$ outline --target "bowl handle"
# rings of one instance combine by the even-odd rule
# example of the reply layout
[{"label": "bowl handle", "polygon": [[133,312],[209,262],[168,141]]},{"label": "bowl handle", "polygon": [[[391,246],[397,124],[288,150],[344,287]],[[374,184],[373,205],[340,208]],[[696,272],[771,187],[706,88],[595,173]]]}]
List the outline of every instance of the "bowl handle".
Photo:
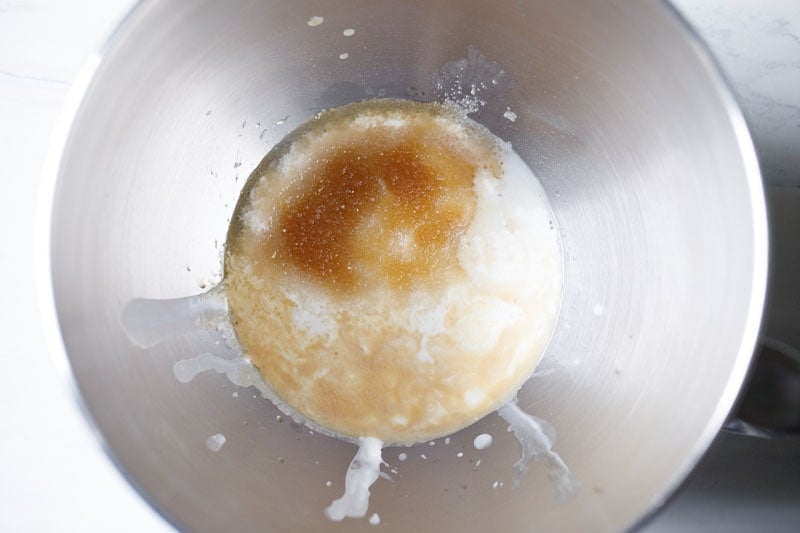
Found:
[{"label": "bowl handle", "polygon": [[800,351],[786,343],[770,337],[762,337],[756,352],[753,367],[738,404],[731,417],[723,426],[723,430],[734,433],[765,438],[791,433],[800,434]]}]

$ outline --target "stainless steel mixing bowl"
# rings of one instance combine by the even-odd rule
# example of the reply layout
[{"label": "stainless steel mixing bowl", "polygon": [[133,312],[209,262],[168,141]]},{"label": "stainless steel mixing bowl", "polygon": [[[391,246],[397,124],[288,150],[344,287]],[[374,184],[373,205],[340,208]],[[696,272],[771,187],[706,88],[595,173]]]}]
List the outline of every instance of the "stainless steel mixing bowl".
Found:
[{"label": "stainless steel mixing bowl", "polygon": [[[745,121],[711,58],[675,13],[661,1],[422,1],[144,0],[133,10],[79,80],[57,137],[47,177],[53,204],[45,210],[43,251],[48,270],[42,279],[56,351],[66,353],[85,408],[119,467],[155,507],[176,526],[192,530],[367,530],[367,520],[331,523],[322,510],[340,491],[354,446],[276,420],[277,410],[248,390],[237,390],[219,374],[203,374],[188,385],[175,381],[172,364],[209,349],[200,337],[179,338],[146,351],[133,346],[120,328],[120,310],[132,297],[169,298],[197,293],[220,273],[220,255],[233,205],[248,173],[284,134],[323,108],[372,95],[437,98],[434,81],[447,63],[467,56],[470,45],[501,67],[508,77],[480,95],[487,104],[472,117],[512,144],[538,175],[551,197],[563,241],[566,289],[560,322],[539,374],[519,393],[522,408],[552,422],[558,433],[556,448],[584,487],[577,498],[558,504],[543,470],[536,462],[517,489],[510,482],[519,446],[496,414],[444,441],[407,451],[410,460],[399,463],[396,448],[385,454],[398,473],[375,483],[370,511],[379,513],[383,529],[415,531],[615,530],[630,527],[663,502],[699,458],[727,415],[746,373],[758,331],[766,281],[766,221],[759,170]],[[471,446],[475,434],[493,433],[494,444],[482,453]],[[222,432],[228,440],[217,454],[205,447],[208,436]],[[308,25],[311,16],[325,17],[321,26]],[[514,123],[503,116],[508,107],[518,116]]]}]

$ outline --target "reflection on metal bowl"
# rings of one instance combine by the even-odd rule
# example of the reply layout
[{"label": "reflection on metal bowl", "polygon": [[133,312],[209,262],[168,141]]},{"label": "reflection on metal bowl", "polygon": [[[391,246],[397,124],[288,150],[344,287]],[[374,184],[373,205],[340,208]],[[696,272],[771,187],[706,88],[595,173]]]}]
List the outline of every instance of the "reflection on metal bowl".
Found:
[{"label": "reflection on metal bowl", "polygon": [[[40,243],[51,254],[53,303],[50,328],[61,333],[55,349],[66,352],[85,407],[115,461],[147,499],[177,526],[191,530],[276,530],[369,529],[368,520],[330,523],[321,511],[341,489],[341,477],[354,452],[353,445],[278,421],[275,407],[215,374],[203,374],[187,386],[175,381],[173,363],[215,348],[203,335],[178,338],[146,350],[133,346],[120,327],[120,311],[133,297],[172,298],[196,293],[220,274],[220,256],[233,206],[248,173],[283,135],[324,108],[372,96],[438,100],[437,82],[473,48],[501,67],[508,79],[485,92],[471,117],[514,146],[540,179],[552,200],[564,253],[564,300],[555,335],[535,377],[519,393],[520,406],[555,425],[558,451],[585,488],[573,499],[557,505],[544,471],[535,463],[516,489],[509,483],[519,448],[500,417],[492,415],[433,447],[385,450],[385,459],[399,471],[392,480],[375,483],[371,505],[389,529],[481,531],[500,526],[505,530],[617,530],[632,526],[660,504],[691,469],[720,427],[736,397],[749,364],[760,321],[766,277],[766,221],[758,166],[744,120],[713,62],[675,13],[661,2],[370,1],[211,1],[143,0],[126,19],[77,85],[54,149],[49,241]],[[495,436],[491,448],[476,451],[472,439],[485,432]],[[207,446],[210,436],[225,444],[214,453]]]}]

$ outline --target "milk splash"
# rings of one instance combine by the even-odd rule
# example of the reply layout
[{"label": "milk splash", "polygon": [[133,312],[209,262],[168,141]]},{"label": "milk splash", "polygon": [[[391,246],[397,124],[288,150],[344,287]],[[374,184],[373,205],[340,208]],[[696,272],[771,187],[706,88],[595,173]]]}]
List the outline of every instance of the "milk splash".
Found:
[{"label": "milk splash", "polygon": [[382,458],[382,450],[383,444],[380,440],[370,437],[359,438],[359,448],[348,468],[345,481],[345,492],[341,497],[335,500],[325,510],[326,517],[334,521],[342,521],[345,517],[360,518],[365,517],[369,506],[370,488],[381,475],[380,468],[382,464],[386,464]]},{"label": "milk splash", "polygon": [[267,398],[272,397],[269,388],[249,360],[241,355],[229,318],[226,298],[221,285],[205,293],[174,299],[135,299],[128,303],[122,311],[121,320],[124,330],[131,341],[139,347],[147,349],[179,336],[202,332],[217,332],[225,343],[219,346],[230,356],[226,358],[206,352],[189,359],[181,360],[175,363],[173,370],[176,379],[182,383],[189,383],[200,373],[211,370],[226,375],[230,382],[241,387],[253,386]]},{"label": "milk splash", "polygon": [[566,501],[577,493],[580,489],[580,483],[574,479],[568,467],[557,453],[552,450],[555,440],[555,431],[551,424],[526,413],[520,409],[515,399],[502,406],[497,412],[509,423],[509,431],[512,431],[522,447],[520,459],[515,463],[514,485],[517,486],[527,471],[529,462],[536,457],[545,467],[548,476],[555,484],[554,496],[560,501]]},{"label": "milk splash", "polygon": [[176,379],[182,383],[189,383],[199,374],[209,370],[213,370],[220,374],[224,374],[232,384],[245,388],[251,386],[255,387],[263,396],[268,397],[270,392],[257,370],[246,358],[227,359],[208,353],[203,353],[191,359],[181,360],[175,363],[173,370]]},{"label": "milk splash", "polygon": [[130,301],[123,310],[121,316],[122,326],[129,339],[137,346],[145,349],[155,346],[172,338],[189,333],[211,329],[226,329],[220,327],[228,321],[228,313],[227,302],[220,286],[205,293],[174,299],[149,299],[137,298]]}]

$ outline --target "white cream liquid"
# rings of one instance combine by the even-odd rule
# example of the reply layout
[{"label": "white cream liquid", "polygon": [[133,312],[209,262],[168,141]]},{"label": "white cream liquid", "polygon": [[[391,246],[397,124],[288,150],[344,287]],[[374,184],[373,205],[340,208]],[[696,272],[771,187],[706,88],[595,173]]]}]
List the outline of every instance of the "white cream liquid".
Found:
[{"label": "white cream liquid", "polygon": [[334,521],[340,521],[347,517],[360,518],[366,516],[369,506],[370,487],[376,482],[381,473],[380,468],[382,464],[386,464],[382,459],[381,451],[383,446],[383,442],[370,437],[360,438],[358,451],[348,467],[345,478],[345,492],[341,497],[335,500],[325,510],[325,516]]},{"label": "white cream liquid", "polygon": [[516,470],[514,481],[516,486],[527,471],[531,460],[536,458],[545,466],[548,476],[555,484],[555,496],[560,502],[570,498],[580,490],[580,483],[574,479],[568,467],[557,453],[553,449],[555,438],[555,430],[552,425],[545,421],[537,418],[522,411],[517,404],[516,400],[512,400],[497,411],[509,423],[509,430],[513,432],[521,446],[521,457],[514,465]]}]

